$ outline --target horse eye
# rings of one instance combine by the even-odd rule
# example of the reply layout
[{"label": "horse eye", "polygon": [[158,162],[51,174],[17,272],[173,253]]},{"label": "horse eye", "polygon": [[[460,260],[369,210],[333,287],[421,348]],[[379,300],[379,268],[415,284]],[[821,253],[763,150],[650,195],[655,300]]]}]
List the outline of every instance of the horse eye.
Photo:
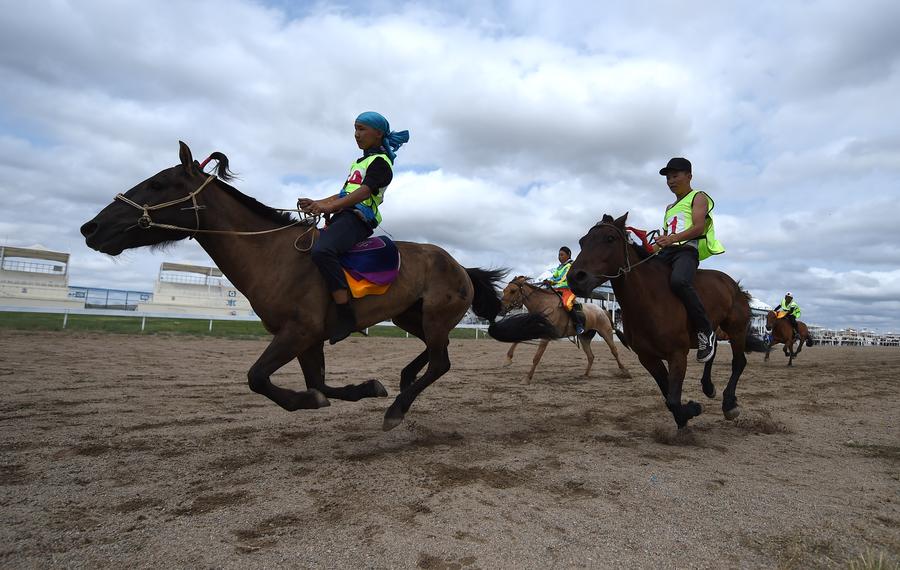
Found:
[{"label": "horse eye", "polygon": [[606,237],[606,242],[608,243],[612,243],[614,240],[615,242],[615,237],[611,235],[610,235]]}]

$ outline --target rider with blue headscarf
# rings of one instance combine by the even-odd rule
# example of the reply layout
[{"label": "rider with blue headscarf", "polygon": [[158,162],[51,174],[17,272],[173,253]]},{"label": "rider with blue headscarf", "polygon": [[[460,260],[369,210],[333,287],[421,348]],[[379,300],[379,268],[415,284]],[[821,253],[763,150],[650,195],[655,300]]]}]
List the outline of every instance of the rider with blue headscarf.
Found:
[{"label": "rider with blue headscarf", "polygon": [[369,237],[382,220],[379,208],[383,201],[385,190],[392,180],[392,169],[397,150],[410,139],[408,131],[391,131],[387,119],[379,113],[370,111],[359,115],[355,122],[355,140],[364,154],[351,165],[349,175],[339,193],[321,200],[299,199],[299,206],[306,213],[331,215],[331,219],[311,250],[312,259],[322,274],[337,306],[337,322],[330,335],[331,345],[344,339],[357,329],[356,319],[351,306],[349,288],[339,258],[357,243]]}]

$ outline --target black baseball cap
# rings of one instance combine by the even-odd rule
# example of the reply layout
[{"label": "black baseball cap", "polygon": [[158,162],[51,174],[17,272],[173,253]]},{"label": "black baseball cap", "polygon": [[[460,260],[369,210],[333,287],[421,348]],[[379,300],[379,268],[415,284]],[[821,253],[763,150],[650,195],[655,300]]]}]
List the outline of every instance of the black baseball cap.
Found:
[{"label": "black baseball cap", "polygon": [[690,173],[692,171],[692,167],[690,161],[681,157],[676,157],[669,160],[666,166],[659,171],[660,175],[664,176],[670,171],[682,171]]}]

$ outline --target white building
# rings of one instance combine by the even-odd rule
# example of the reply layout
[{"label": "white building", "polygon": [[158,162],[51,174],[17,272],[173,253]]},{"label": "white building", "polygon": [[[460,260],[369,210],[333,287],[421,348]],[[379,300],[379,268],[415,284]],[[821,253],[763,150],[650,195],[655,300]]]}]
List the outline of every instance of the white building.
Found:
[{"label": "white building", "polygon": [[160,313],[216,315],[226,316],[254,316],[250,303],[224,276],[218,268],[165,262],[161,264],[152,299],[138,304],[137,311]]},{"label": "white building", "polygon": [[66,308],[83,308],[84,301],[69,298],[68,275],[69,254],[47,250],[41,246],[23,247],[0,246],[0,306],[23,307]]}]

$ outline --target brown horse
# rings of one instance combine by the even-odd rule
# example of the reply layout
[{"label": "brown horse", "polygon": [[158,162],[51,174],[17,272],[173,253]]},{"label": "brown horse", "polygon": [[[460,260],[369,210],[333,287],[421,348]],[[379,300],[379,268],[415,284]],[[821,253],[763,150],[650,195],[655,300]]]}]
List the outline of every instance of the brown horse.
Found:
[{"label": "brown horse", "polygon": [[[583,304],[585,319],[585,333],[577,336],[568,312],[563,308],[560,295],[551,289],[532,284],[526,276],[517,276],[504,288],[501,299],[501,313],[505,313],[512,309],[524,307],[531,313],[537,313],[545,315],[558,332],[557,338],[578,336],[579,344],[589,360],[583,376],[588,377],[594,360],[594,356],[590,345],[594,332],[599,333],[608,345],[619,367],[620,373],[623,377],[630,377],[628,370],[621,362],[613,338],[614,331],[610,315],[598,306],[593,304]],[[533,358],[532,366],[523,383],[527,384],[532,381],[534,373],[551,339],[543,338]],[[505,366],[510,365],[518,343],[513,343],[508,351]]]},{"label": "brown horse", "polygon": [[771,347],[779,343],[784,343],[784,355],[789,358],[788,366],[792,366],[792,361],[801,352],[803,344],[812,347],[812,338],[809,333],[807,325],[801,321],[797,319],[797,326],[800,336],[795,338],[793,328],[786,318],[779,318],[774,311],[770,310],[767,314],[766,328],[768,340],[764,362],[769,360]]},{"label": "brown horse", "polygon": [[[180,142],[180,164],[146,179],[115,199],[81,229],[89,247],[114,256],[129,248],[159,245],[193,236],[250,304],[274,339],[248,371],[249,389],[266,396],[288,411],[329,406],[328,397],[352,401],[388,395],[381,383],[373,379],[354,386],[334,387],[326,385],[323,344],[336,320],[336,310],[318,270],[298,242],[305,244],[316,234],[315,227],[257,202],[224,182],[231,178],[227,156],[217,152],[210,156],[218,162],[215,176],[205,174],[185,144]],[[400,372],[400,393],[385,413],[384,430],[398,426],[418,394],[450,369],[448,350],[449,333],[471,306],[476,314],[493,322],[501,306],[495,286],[504,272],[462,268],[446,251],[433,245],[397,242],[403,261],[398,278],[385,294],[352,301],[360,330],[387,319],[424,342],[427,347]],[[298,358],[308,390],[296,391],[274,385],[269,376],[293,359]],[[361,350],[358,358],[379,358]]]},{"label": "brown horse", "polygon": [[[681,397],[689,350],[696,347],[696,333],[692,331],[684,306],[670,289],[670,267],[658,261],[628,240],[625,226],[626,214],[616,220],[606,214],[580,241],[581,251],[568,274],[568,282],[577,295],[586,295],[605,281],[610,280],[621,310],[625,339],[656,382],[679,428],[684,427],[689,420],[702,412],[701,404],[691,401],[682,405]],[[728,334],[732,350],[732,373],[723,395],[722,409],[726,419],[735,419],[740,413],[736,395],[737,383],[746,364],[745,350],[749,346],[758,351],[764,351],[764,343],[749,333],[750,318],[749,295],[727,274],[713,270],[697,270],[694,285],[702,301],[713,327],[719,327]],[[711,379],[712,359],[705,364],[701,385],[705,396],[714,398],[716,391]]]}]

